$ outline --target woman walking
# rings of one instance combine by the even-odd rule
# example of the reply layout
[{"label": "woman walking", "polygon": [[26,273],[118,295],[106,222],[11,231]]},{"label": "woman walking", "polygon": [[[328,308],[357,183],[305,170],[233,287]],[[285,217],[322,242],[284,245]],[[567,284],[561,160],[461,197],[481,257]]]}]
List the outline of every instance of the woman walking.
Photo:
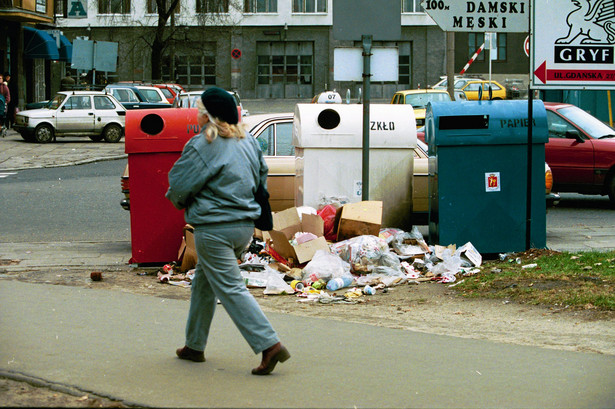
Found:
[{"label": "woman walking", "polygon": [[203,130],[186,144],[180,157],[169,172],[169,187],[166,196],[177,209],[185,209],[185,221],[195,227],[194,231],[198,262],[192,283],[190,308],[186,328],[186,341],[184,347],[177,349],[176,353],[179,358],[199,362],[205,362],[204,352],[218,298],[255,354],[262,353],[262,360],[259,366],[252,370],[252,374],[263,375],[271,373],[278,362],[285,362],[290,356],[258,304],[246,287],[239,270],[237,260],[250,243],[254,232],[254,220],[259,217],[261,210],[259,204],[255,201],[254,194],[259,184],[266,185],[268,169],[256,140],[240,124],[234,99],[227,91],[215,87],[205,90],[197,103],[198,111],[198,124]]}]

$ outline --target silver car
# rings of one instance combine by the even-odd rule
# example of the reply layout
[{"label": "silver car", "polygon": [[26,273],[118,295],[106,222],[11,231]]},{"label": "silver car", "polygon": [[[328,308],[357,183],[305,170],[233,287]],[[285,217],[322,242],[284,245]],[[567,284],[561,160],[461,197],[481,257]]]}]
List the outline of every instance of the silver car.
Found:
[{"label": "silver car", "polygon": [[56,94],[44,108],[21,111],[16,115],[14,129],[21,134],[23,139],[40,143],[46,143],[54,141],[56,137],[71,136],[86,136],[97,142],[103,139],[107,142],[115,143],[120,141],[124,133],[126,109],[113,96],[100,91],[61,91]]}]

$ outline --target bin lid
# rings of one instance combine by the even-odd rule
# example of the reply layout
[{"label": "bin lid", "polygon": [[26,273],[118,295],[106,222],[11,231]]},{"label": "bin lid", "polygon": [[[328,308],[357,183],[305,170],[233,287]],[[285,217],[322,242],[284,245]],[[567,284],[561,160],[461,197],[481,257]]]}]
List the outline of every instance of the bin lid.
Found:
[{"label": "bin lid", "polygon": [[182,152],[184,146],[188,140],[200,132],[200,128],[197,122],[198,109],[194,108],[159,108],[157,109],[139,109],[127,110],[125,124],[125,153],[129,153]]},{"label": "bin lid", "polygon": [[[363,104],[297,104],[295,109],[293,133],[293,142],[296,147],[303,148],[363,148]],[[417,143],[416,126],[414,111],[410,105],[400,104],[370,104],[370,139],[369,144],[370,148],[405,148],[414,149]]]},{"label": "bin lid", "polygon": [[[426,114],[426,140],[430,146],[477,145],[528,144],[528,100],[494,100],[492,101],[434,102],[428,104]],[[532,100],[532,143],[548,143],[548,129],[546,111],[542,100]]]}]

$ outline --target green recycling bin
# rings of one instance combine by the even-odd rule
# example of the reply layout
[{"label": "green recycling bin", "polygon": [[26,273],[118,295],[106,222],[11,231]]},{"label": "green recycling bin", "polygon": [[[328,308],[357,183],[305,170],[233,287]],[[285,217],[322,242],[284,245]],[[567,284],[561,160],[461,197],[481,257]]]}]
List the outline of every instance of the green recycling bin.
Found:
[{"label": "green recycling bin", "polygon": [[[547,113],[541,100],[532,100],[532,136],[528,150],[528,100],[492,101],[436,102],[428,104],[426,118],[426,139],[429,151],[429,242],[433,244],[461,246],[470,241],[480,253],[501,253],[527,250],[528,242],[530,248],[546,248],[545,149],[544,145],[548,140]],[[531,191],[528,198],[528,159],[531,155]],[[528,227],[528,205],[530,209],[530,222]]]}]

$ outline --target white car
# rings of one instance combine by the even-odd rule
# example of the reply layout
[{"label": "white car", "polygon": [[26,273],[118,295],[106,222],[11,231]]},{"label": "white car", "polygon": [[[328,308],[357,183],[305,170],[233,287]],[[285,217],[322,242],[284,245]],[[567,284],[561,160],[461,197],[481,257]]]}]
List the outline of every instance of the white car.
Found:
[{"label": "white car", "polygon": [[155,103],[170,103],[160,88],[152,86],[139,85],[135,85],[136,88],[140,90],[143,95],[144,95],[148,102]]},{"label": "white car", "polygon": [[[195,108],[197,99],[201,96],[204,90],[199,90],[195,91],[182,92],[178,94],[173,103],[173,107],[188,108]],[[245,117],[249,114],[248,110],[244,109],[241,102],[239,95],[234,91],[227,91],[234,99],[238,108],[238,112],[241,117]]]},{"label": "white car", "polygon": [[98,142],[104,139],[107,142],[115,143],[120,141],[124,133],[126,110],[118,100],[111,95],[101,91],[60,91],[48,102],[44,108],[21,111],[16,115],[14,129],[21,135],[24,140],[45,143],[54,141],[56,137],[71,136],[87,136],[94,141]]}]

